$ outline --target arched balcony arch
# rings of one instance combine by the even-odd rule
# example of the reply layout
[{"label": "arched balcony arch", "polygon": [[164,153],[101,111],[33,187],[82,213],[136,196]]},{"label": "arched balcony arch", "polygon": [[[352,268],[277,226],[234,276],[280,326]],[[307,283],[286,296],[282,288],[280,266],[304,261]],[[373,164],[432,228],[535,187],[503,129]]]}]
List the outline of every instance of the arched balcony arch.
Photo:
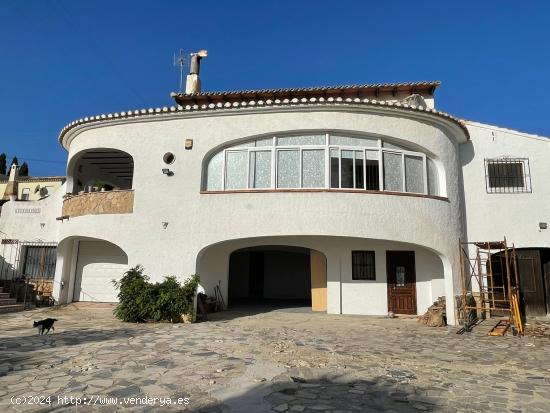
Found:
[{"label": "arched balcony arch", "polygon": [[204,163],[203,191],[276,190],[316,189],[399,192],[438,196],[445,196],[444,173],[440,164],[434,157],[415,148],[380,137],[338,132],[315,132],[298,134],[285,133],[274,136],[258,137],[229,144],[210,153]]},{"label": "arched balcony arch", "polygon": [[84,150],[76,154],[70,159],[67,170],[67,194],[64,199],[63,210],[63,217],[72,217],[85,215],[129,213],[133,212],[133,182],[134,164],[133,157],[129,154],[120,150],[105,148],[95,148]]},{"label": "arched balcony arch", "polygon": [[104,148],[93,148],[84,150],[78,153],[71,158],[67,168],[67,193],[76,194],[82,191],[87,192],[91,192],[95,190],[132,189],[134,166],[133,157],[129,154],[120,150]]}]

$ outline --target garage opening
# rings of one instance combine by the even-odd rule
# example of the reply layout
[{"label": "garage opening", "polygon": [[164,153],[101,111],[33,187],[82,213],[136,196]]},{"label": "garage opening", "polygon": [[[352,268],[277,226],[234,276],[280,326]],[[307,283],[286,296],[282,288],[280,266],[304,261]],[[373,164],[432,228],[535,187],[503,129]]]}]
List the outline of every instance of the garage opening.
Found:
[{"label": "garage opening", "polygon": [[[519,288],[520,296],[520,304],[522,311],[528,316],[545,316],[550,313],[550,248],[516,248],[517,264],[518,276],[520,284]],[[506,298],[508,295],[508,281],[504,267],[506,265],[505,260],[502,254],[496,253],[491,258],[491,262],[493,275],[492,279],[493,287],[497,290],[496,297],[504,302],[499,305],[507,307]],[[492,313],[499,315],[506,315],[506,312],[501,312],[497,310]],[[513,278],[510,282],[512,286],[516,286]],[[509,263],[513,267],[513,261]]]},{"label": "garage opening", "polygon": [[124,251],[114,244],[104,241],[80,241],[78,244],[78,250],[73,297],[73,301],[104,302],[118,302],[117,294],[118,293],[113,284],[112,280],[119,280],[128,269],[128,258]]},{"label": "garage opening", "polygon": [[229,267],[228,304],[230,309],[246,306],[260,306],[268,308],[308,308],[320,311],[326,311],[326,260],[323,254],[316,251],[305,248],[286,246],[263,246],[241,249],[233,252],[230,257]]}]

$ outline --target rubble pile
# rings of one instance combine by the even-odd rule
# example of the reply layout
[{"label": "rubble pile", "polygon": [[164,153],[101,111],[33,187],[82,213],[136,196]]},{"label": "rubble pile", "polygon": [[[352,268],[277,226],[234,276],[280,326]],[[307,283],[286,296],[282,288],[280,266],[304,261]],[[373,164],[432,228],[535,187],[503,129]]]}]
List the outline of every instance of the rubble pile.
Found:
[{"label": "rubble pile", "polygon": [[421,315],[418,319],[419,322],[427,326],[432,327],[442,327],[446,325],[446,306],[445,297],[443,296],[437,299],[428,309],[425,314]]}]

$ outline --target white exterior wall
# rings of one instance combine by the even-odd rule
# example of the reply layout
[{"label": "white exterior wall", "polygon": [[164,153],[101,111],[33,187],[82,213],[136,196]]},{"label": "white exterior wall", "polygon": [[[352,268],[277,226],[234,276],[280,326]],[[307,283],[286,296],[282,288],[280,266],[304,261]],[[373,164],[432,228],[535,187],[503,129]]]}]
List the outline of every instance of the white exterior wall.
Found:
[{"label": "white exterior wall", "polygon": [[[386,315],[388,310],[386,275],[386,251],[392,250],[415,251],[417,308],[419,314],[423,313],[439,296],[445,295],[443,263],[440,258],[434,253],[418,246],[404,243],[343,237],[295,236],[263,237],[224,242],[210,247],[201,252],[197,261],[198,274],[205,274],[201,278],[201,284],[207,295],[214,295],[214,287],[218,284],[227,303],[227,291],[231,280],[228,280],[229,258],[233,251],[243,248],[266,245],[278,245],[302,247],[313,249],[324,254],[327,260],[327,312],[337,314],[359,314]],[[375,252],[376,280],[352,280],[351,257],[351,250],[367,250]]]},{"label": "white exterior wall", "polygon": [[[550,143],[549,139],[487,125],[471,122],[467,123],[470,133],[471,141],[461,145],[460,150],[464,181],[464,191],[467,232],[469,241],[489,241],[502,240],[505,235],[509,243],[514,243],[516,247],[550,247],[550,230],[539,230],[539,222],[550,222],[550,164],[549,160],[550,150]],[[513,158],[529,158],[532,193],[486,193],[484,158],[498,158],[507,156]]]},{"label": "white exterior wall", "polygon": [[55,218],[61,216],[62,198],[65,193],[64,186],[62,186],[51,195],[40,200],[32,201],[9,201],[2,206],[0,217],[0,234],[2,238],[9,238],[30,241],[39,241],[54,242],[58,240],[59,221]]},{"label": "white exterior wall", "polygon": [[0,216],[0,240],[7,239],[15,239],[19,241],[19,244],[0,244],[0,263],[2,271],[1,277],[10,278],[16,274],[15,270],[20,270],[22,263],[17,261],[21,253],[21,242],[44,242],[53,243],[58,241],[59,221],[55,220],[57,216],[61,215],[62,199],[64,192],[62,187],[48,197],[37,201],[10,201],[2,205]]},{"label": "white exterior wall", "polygon": [[[432,116],[373,108],[347,106],[330,108],[295,107],[290,110],[266,110],[220,111],[213,114],[183,115],[173,119],[139,119],[72,130],[68,137],[70,147],[69,160],[81,151],[94,148],[110,148],[125,151],[134,158],[134,213],[122,215],[95,215],[76,217],[62,223],[59,238],[88,237],[107,240],[121,247],[129,256],[129,265],[143,264],[154,281],[171,274],[185,276],[197,272],[196,259],[200,251],[210,245],[230,240],[271,236],[334,236],[407,242],[437,252],[443,263],[445,278],[443,282],[449,308],[454,308],[454,296],[458,287],[458,277],[453,281],[452,273],[458,269],[457,240],[463,234],[458,147],[457,141],[464,138],[459,129],[451,130],[449,123]],[[233,141],[263,135],[307,131],[333,131],[374,134],[426,153],[436,160],[441,170],[440,180],[443,192],[449,200],[382,194],[320,192],[304,192],[200,194],[203,162],[212,151]],[[175,173],[171,178],[163,175],[160,170],[165,167],[161,156],[169,151],[176,155],[176,161],[168,167]],[[374,301],[364,312],[380,314],[387,312],[381,301]],[[184,150],[184,139],[194,139],[193,150]],[[339,305],[330,305],[329,312],[340,312]],[[351,311],[354,299],[350,296],[347,310]],[[419,312],[421,302],[428,302],[427,298],[419,297]],[[169,222],[165,230],[162,222]]]},{"label": "white exterior wall", "polygon": [[[417,286],[417,305],[419,314],[440,295],[446,295],[448,309],[454,308],[453,295],[459,291],[458,238],[474,241],[499,240],[505,237],[517,247],[550,247],[550,230],[539,230],[539,222],[550,222],[549,139],[472,122],[466,122],[472,140],[466,142],[460,129],[434,115],[386,109],[381,107],[341,106],[298,106],[289,107],[207,111],[140,117],[78,126],[68,132],[65,138],[70,160],[81,151],[97,148],[120,149],[134,158],[133,187],[135,191],[134,213],[130,214],[80,216],[61,222],[55,220],[60,214],[65,186],[46,199],[33,202],[8,202],[3,206],[0,222],[2,237],[30,240],[59,241],[55,296],[65,303],[72,295],[79,240],[102,239],[116,244],[128,255],[129,265],[143,264],[154,282],[167,275],[187,276],[199,271],[204,289],[208,292],[221,280],[222,291],[226,292],[229,255],[236,249],[255,245],[280,244],[318,249],[328,258],[328,313],[386,314],[387,310],[385,251],[389,249],[415,250]],[[335,132],[375,135],[429,155],[439,167],[442,199],[382,194],[335,192],[294,192],[201,194],[204,164],[210,154],[231,142],[284,133]],[[488,194],[486,190],[484,158],[529,157],[532,193]],[[351,249],[376,250],[377,281],[351,281]],[[162,161],[165,152],[173,152],[177,159],[167,167]],[[40,213],[16,213],[20,208],[40,208]],[[185,139],[194,139],[193,150],[184,150]],[[162,174],[161,169],[166,167],[175,173],[170,177]],[[455,322],[450,312],[449,323]]]}]

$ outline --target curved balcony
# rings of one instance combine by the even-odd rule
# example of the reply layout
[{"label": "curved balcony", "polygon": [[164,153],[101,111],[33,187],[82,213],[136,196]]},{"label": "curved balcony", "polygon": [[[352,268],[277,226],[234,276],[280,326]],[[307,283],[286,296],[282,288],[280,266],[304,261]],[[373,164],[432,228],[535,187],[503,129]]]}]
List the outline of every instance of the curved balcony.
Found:
[{"label": "curved balcony", "polygon": [[116,190],[96,192],[81,193],[73,195],[69,195],[64,199],[62,211],[63,218],[68,218],[87,215],[112,214],[125,214],[133,212],[134,198],[134,192],[131,188],[127,190]]}]

